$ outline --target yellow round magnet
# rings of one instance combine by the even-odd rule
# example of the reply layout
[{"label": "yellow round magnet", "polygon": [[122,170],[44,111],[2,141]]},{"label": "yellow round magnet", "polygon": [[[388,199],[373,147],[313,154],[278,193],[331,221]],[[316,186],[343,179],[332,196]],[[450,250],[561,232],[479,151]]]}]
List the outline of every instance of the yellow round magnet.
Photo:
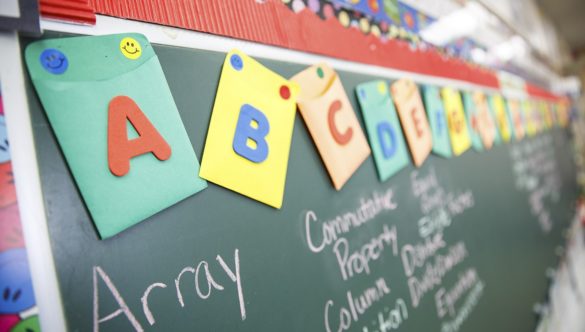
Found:
[{"label": "yellow round magnet", "polygon": [[141,56],[142,50],[140,43],[136,40],[130,37],[126,37],[121,40],[119,47],[120,45],[120,50],[123,55],[129,59],[133,60],[137,59]]},{"label": "yellow round magnet", "polygon": [[385,82],[379,82],[377,86],[377,89],[380,94],[383,95],[386,93],[386,86]]}]

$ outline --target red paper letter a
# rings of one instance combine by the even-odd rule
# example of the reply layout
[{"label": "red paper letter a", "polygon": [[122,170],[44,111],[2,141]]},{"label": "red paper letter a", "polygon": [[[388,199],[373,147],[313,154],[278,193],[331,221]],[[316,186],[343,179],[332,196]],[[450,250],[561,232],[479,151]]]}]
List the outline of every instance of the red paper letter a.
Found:
[{"label": "red paper letter a", "polygon": [[[130,97],[124,96],[117,96],[110,101],[108,119],[108,162],[110,171],[117,176],[123,176],[127,174],[130,168],[130,159],[137,156],[148,153],[152,153],[156,158],[162,161],[168,159],[171,154],[171,148],[163,138],[134,101]],[[127,133],[127,119],[131,123],[139,136],[129,141]]]}]

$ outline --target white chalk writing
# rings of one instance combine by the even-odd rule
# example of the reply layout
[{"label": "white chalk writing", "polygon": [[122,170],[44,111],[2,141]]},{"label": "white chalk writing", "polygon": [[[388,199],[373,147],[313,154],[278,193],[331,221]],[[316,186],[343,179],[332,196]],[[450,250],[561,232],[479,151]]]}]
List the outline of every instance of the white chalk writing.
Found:
[{"label": "white chalk writing", "polygon": [[[100,325],[123,314],[134,330],[139,332],[143,331],[143,327],[126,303],[120,292],[106,272],[99,266],[94,266],[93,271],[93,332],[99,331]],[[181,307],[185,306],[183,295],[180,288],[182,277],[187,273],[192,273],[194,280],[191,284],[199,298],[203,300],[208,299],[212,294],[212,290],[223,291],[224,287],[212,276],[208,262],[203,260],[199,262],[196,268],[190,266],[183,268],[174,281],[177,300]],[[216,260],[230,280],[236,284],[237,296],[240,307],[240,316],[242,320],[246,320],[246,311],[240,272],[239,250],[235,248],[234,255],[234,264],[233,268],[228,265],[220,255],[216,255]],[[148,286],[140,299],[144,315],[149,325],[153,326],[156,322],[155,316],[149,305],[149,299],[156,294],[152,291],[159,289],[157,292],[164,292],[168,285],[159,281]],[[98,278],[102,280],[106,285],[111,295],[117,303],[118,308],[113,312],[104,317],[100,317],[100,301],[98,283]]]},{"label": "white chalk writing", "polygon": [[[358,208],[353,211],[349,211],[338,215],[332,219],[324,221],[319,221],[315,212],[310,210],[305,213],[305,231],[307,243],[310,250],[315,253],[321,252],[325,247],[334,243],[340,235],[348,233],[372,220],[382,212],[394,210],[397,208],[397,204],[393,201],[394,197],[394,193],[392,187],[383,193],[373,192],[370,197],[360,199],[360,204]],[[320,230],[314,231],[311,225],[316,225],[320,226]],[[321,234],[320,238],[313,233]]]}]

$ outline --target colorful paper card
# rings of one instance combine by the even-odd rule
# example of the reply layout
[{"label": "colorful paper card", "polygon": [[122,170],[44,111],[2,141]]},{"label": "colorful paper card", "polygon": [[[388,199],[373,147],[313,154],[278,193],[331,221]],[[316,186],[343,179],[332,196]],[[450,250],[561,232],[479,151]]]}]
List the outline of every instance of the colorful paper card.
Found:
[{"label": "colorful paper card", "polygon": [[549,104],[550,111],[553,119],[553,126],[557,126],[558,127],[560,126],[559,117],[559,112],[558,103],[553,101],[552,100]]},{"label": "colorful paper card", "polygon": [[543,127],[543,129],[549,129],[551,128],[553,124],[553,120],[549,105],[546,101],[539,101],[538,104],[539,109],[541,116]]},{"label": "colorful paper card", "polygon": [[497,133],[495,137],[495,143],[499,144],[502,142],[508,142],[511,138],[511,130],[507,114],[505,107],[504,101],[502,97],[498,95],[492,95],[489,99],[491,113],[493,117],[497,129]]},{"label": "colorful paper card", "polygon": [[537,102],[533,100],[529,100],[529,102],[531,106],[531,116],[532,122],[534,126],[535,131],[535,135],[541,132],[543,128],[543,121]]},{"label": "colorful paper card", "polygon": [[525,131],[527,136],[530,137],[534,136],[536,133],[536,125],[535,120],[533,114],[533,107],[532,103],[528,100],[523,100],[521,104],[522,106],[522,112],[525,124]]},{"label": "colorful paper card", "polygon": [[552,121],[552,125],[555,126],[559,126],[558,115],[557,103],[553,102],[549,102],[551,103],[548,103],[549,108],[549,112],[551,115]]},{"label": "colorful paper card", "polygon": [[198,177],[199,165],[157,57],[147,39],[142,34],[121,34],[91,37],[80,37],[44,40],[33,43],[27,47],[25,57],[31,78],[72,173],[101,237],[108,238],[191,195],[204,189],[207,183]]},{"label": "colorful paper card", "polygon": [[357,86],[356,91],[365,122],[370,144],[380,180],[384,181],[409,164],[409,159],[408,152],[401,128],[386,81],[379,81],[366,82]]},{"label": "colorful paper card", "polygon": [[572,106],[569,100],[563,100],[558,103],[558,113],[559,119],[558,117],[559,125],[564,128],[565,128],[570,124],[571,116],[571,112]]},{"label": "colorful paper card", "polygon": [[549,116],[551,120],[551,128],[558,125],[558,120],[556,114],[556,105],[552,102],[548,102],[545,104],[547,104]]},{"label": "colorful paper card", "polygon": [[557,103],[557,110],[558,122],[561,127],[565,128],[568,126],[569,122],[570,115],[569,108],[569,102],[563,100],[563,101]]},{"label": "colorful paper card", "polygon": [[460,93],[453,89],[445,87],[441,89],[441,92],[447,117],[452,149],[454,156],[459,156],[471,147],[471,140],[469,136],[469,132]]},{"label": "colorful paper card", "polygon": [[423,98],[432,134],[432,145],[433,143],[432,151],[436,154],[447,158],[452,156],[452,155],[448,124],[443,104],[437,87],[433,86],[425,86],[423,89]]},{"label": "colorful paper card", "polygon": [[544,132],[547,128],[545,116],[545,108],[541,101],[535,101],[535,108],[537,115],[538,113],[539,124],[538,129],[539,127],[539,133],[540,133]]},{"label": "colorful paper card", "polygon": [[288,162],[296,110],[296,102],[299,91],[298,86],[270,70],[240,51],[232,50],[225,58],[204,149],[200,176],[210,181],[276,208],[282,207]]},{"label": "colorful paper card", "polygon": [[412,80],[406,79],[402,79],[395,82],[391,85],[391,91],[410,150],[413,161],[416,166],[420,167],[429,155],[432,149],[432,135],[430,127],[417,85]]},{"label": "colorful paper card", "polygon": [[477,126],[483,145],[484,149],[491,149],[494,144],[498,131],[496,127],[494,119],[491,113],[488,101],[486,96],[483,92],[475,91],[472,95],[473,103],[475,106],[476,114]]},{"label": "colorful paper card", "polygon": [[298,107],[321,156],[335,188],[339,191],[357,169],[370,154],[370,148],[346,93],[336,72],[324,62],[310,67],[290,78],[300,86],[301,91],[298,98]]},{"label": "colorful paper card", "polygon": [[508,99],[507,103],[508,107],[509,117],[512,124],[513,131],[515,139],[520,140],[525,136],[525,126],[523,114],[521,110],[521,106],[519,100],[514,100]]},{"label": "colorful paper card", "polygon": [[462,96],[469,134],[471,140],[472,146],[476,151],[483,151],[483,145],[479,127],[479,113],[473,100],[473,96],[470,92],[464,91],[466,92],[462,92]]}]

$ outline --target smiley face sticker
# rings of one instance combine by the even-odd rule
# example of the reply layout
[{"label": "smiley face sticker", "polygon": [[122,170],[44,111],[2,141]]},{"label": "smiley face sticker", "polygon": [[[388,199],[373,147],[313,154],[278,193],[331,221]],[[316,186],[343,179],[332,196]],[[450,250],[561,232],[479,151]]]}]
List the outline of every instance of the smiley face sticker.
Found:
[{"label": "smiley face sticker", "polygon": [[59,75],[63,73],[67,70],[68,66],[68,60],[64,53],[56,49],[49,48],[44,50],[41,54],[39,59],[41,64],[44,69],[50,73]]},{"label": "smiley face sticker", "polygon": [[233,54],[230,58],[230,63],[233,68],[238,71],[241,71],[243,67],[243,61],[241,57],[237,54]]},{"label": "smiley face sticker", "polygon": [[129,37],[126,37],[121,40],[119,47],[121,52],[126,58],[133,60],[137,59],[141,56],[142,50],[141,46],[139,42],[133,38]]}]

